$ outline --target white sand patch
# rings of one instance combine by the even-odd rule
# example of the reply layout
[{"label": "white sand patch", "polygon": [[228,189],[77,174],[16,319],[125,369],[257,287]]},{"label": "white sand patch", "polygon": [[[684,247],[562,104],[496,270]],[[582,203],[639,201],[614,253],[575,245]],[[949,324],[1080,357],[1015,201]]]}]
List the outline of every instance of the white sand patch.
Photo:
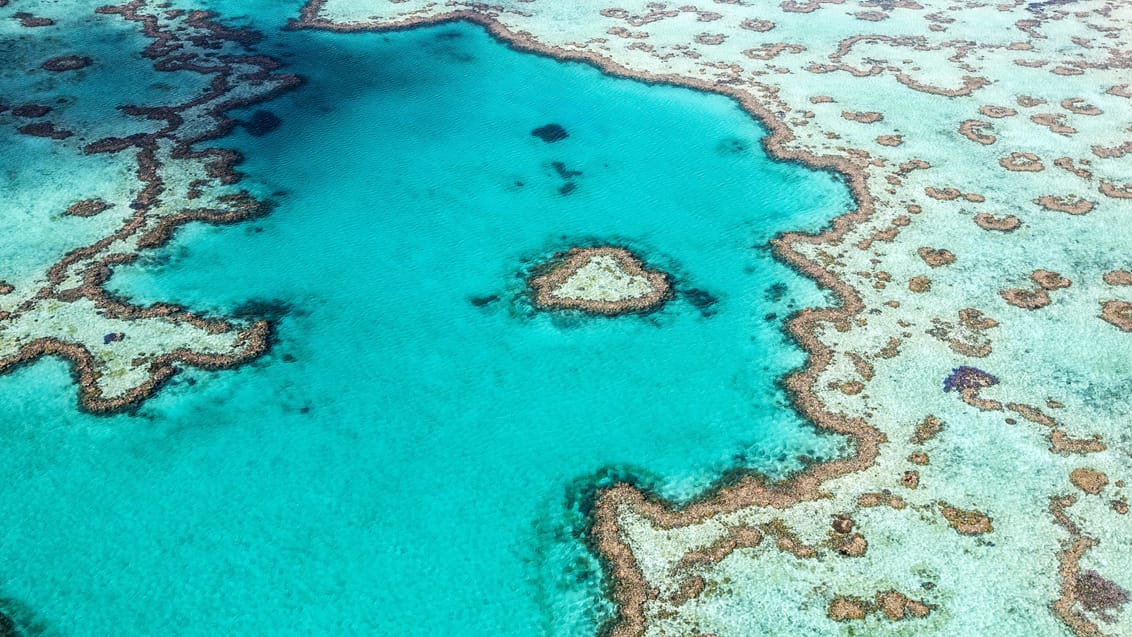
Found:
[{"label": "white sand patch", "polygon": [[552,292],[555,297],[590,301],[615,302],[643,297],[655,291],[646,277],[628,274],[617,259],[606,255],[598,255],[593,257]]}]

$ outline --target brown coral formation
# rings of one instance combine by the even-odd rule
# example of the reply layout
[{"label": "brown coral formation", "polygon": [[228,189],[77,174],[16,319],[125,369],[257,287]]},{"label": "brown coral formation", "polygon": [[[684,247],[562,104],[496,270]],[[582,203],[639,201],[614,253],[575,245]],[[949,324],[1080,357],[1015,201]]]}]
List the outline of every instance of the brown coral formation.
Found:
[{"label": "brown coral formation", "polygon": [[92,217],[112,207],[113,206],[99,199],[88,199],[79,201],[73,204],[65,210],[64,214],[71,216],[86,217]]},{"label": "brown coral formation", "polygon": [[721,44],[725,41],[727,36],[722,34],[699,33],[694,38],[695,42],[702,45],[717,45]]},{"label": "brown coral formation", "polygon": [[1094,105],[1087,103],[1084,98],[1068,98],[1060,102],[1061,107],[1075,114],[1090,116],[1097,116],[1103,114],[1102,110]]},{"label": "brown coral formation", "polygon": [[878,611],[891,621],[899,621],[909,618],[925,618],[931,613],[931,607],[924,602],[911,599],[904,594],[894,590],[889,590],[876,593],[873,603],[858,597],[839,595],[832,600],[827,608],[827,617],[833,621],[842,622],[864,620],[868,614]]},{"label": "brown coral formation", "polygon": [[908,289],[913,292],[920,293],[929,291],[932,283],[929,277],[922,275],[917,275],[909,280]]},{"label": "brown coral formation", "polygon": [[984,105],[979,108],[980,113],[991,118],[1003,118],[1012,116],[1017,114],[1017,111],[1012,108],[992,105]]},{"label": "brown coral formation", "polygon": [[1047,306],[1052,302],[1047,291],[1043,289],[1033,290],[1029,290],[1021,288],[1002,289],[999,293],[1002,298],[1010,305],[1021,308],[1030,310],[1039,309]]},{"label": "brown coral formation", "polygon": [[1119,269],[1107,272],[1103,276],[1103,280],[1106,284],[1114,286],[1125,286],[1132,285],[1132,272],[1127,270]]},{"label": "brown coral formation", "polygon": [[50,106],[39,104],[24,104],[12,108],[11,112],[13,116],[29,118],[37,118],[45,116],[53,110]]},{"label": "brown coral formation", "polygon": [[1044,208],[1050,210],[1062,212],[1073,215],[1081,215],[1086,214],[1092,210],[1094,206],[1093,202],[1083,199],[1074,195],[1064,196],[1046,195],[1036,199],[1035,203]]},{"label": "brown coral formation", "polygon": [[906,508],[906,502],[899,496],[894,496],[887,489],[881,492],[873,492],[861,494],[857,499],[858,506],[865,508],[873,508],[881,506],[886,506],[893,509],[900,510]]},{"label": "brown coral formation", "polygon": [[926,195],[935,199],[943,201],[951,201],[957,199],[962,196],[963,193],[959,190],[955,188],[944,188],[926,187],[924,191]]},{"label": "brown coral formation", "polygon": [[994,143],[998,140],[995,135],[984,132],[993,128],[989,122],[971,119],[961,123],[958,130],[961,135],[974,142],[985,145],[989,145]]},{"label": "brown coral formation", "polygon": [[1030,118],[1034,123],[1047,128],[1053,133],[1065,136],[1072,135],[1078,131],[1065,123],[1065,115],[1061,113],[1042,113],[1033,115]]},{"label": "brown coral formation", "polygon": [[941,508],[942,514],[952,529],[963,535],[979,535],[993,532],[992,519],[985,514],[974,510],[966,510],[954,507],[941,500],[938,504]]},{"label": "brown coral formation", "polygon": [[844,119],[861,123],[869,124],[881,121],[884,119],[883,114],[875,111],[861,112],[843,111],[841,115]]},{"label": "brown coral formation", "polygon": [[[1060,157],[1054,160],[1054,165],[1076,176],[1086,180],[1091,180],[1094,174],[1088,169],[1075,166],[1073,158],[1067,157]],[[1082,162],[1083,165],[1088,162]]]},{"label": "brown coral formation", "polygon": [[831,524],[832,529],[837,533],[842,534],[847,534],[851,532],[855,525],[854,521],[848,516],[836,516]]},{"label": "brown coral formation", "polygon": [[1000,165],[1008,170],[1018,172],[1039,172],[1044,170],[1044,166],[1038,156],[1032,153],[1026,152],[1013,152],[1008,156],[1004,157],[999,160]]},{"label": "brown coral formation", "polygon": [[1087,494],[1096,495],[1108,484],[1109,480],[1106,474],[1091,468],[1085,467],[1079,467],[1071,471],[1069,475],[1069,479],[1074,486]]},{"label": "brown coral formation", "polygon": [[922,444],[933,438],[942,431],[942,423],[940,419],[930,414],[920,423],[916,427],[913,435],[912,442],[916,444]]},{"label": "brown coral formation", "polygon": [[827,615],[832,621],[842,622],[854,620],[862,620],[867,616],[869,608],[868,603],[859,598],[844,596],[839,595],[832,600],[827,611]]},{"label": "brown coral formation", "polygon": [[918,249],[917,253],[926,264],[933,268],[939,267],[953,263],[956,259],[955,255],[947,249],[937,249],[925,246]]},{"label": "brown coral formation", "polygon": [[853,534],[852,535],[836,538],[833,545],[836,552],[847,557],[859,557],[865,554],[868,548],[868,542],[861,534]]},{"label": "brown coral formation", "polygon": [[35,16],[27,12],[18,12],[12,15],[20,22],[21,26],[30,28],[50,26],[55,24],[54,20],[48,18]]},{"label": "brown coral formation", "polygon": [[[658,308],[670,297],[671,288],[667,275],[660,272],[646,269],[641,261],[627,249],[611,246],[574,248],[565,253],[557,253],[546,272],[529,279],[529,285],[534,295],[535,305],[543,309],[575,309],[595,314],[614,315],[632,312],[644,312]],[[594,291],[608,281],[625,282],[628,278],[642,281],[640,294],[616,292],[609,295],[573,296],[568,295]],[[600,262],[599,273],[605,280],[599,278],[580,286],[574,292],[564,293],[564,287],[585,269]]]},{"label": "brown coral formation", "polygon": [[930,607],[922,602],[910,599],[905,595],[893,590],[878,592],[876,599],[876,603],[878,607],[890,621],[899,621],[907,617],[922,618],[927,616],[930,612]]},{"label": "brown coral formation", "polygon": [[1002,217],[996,217],[988,213],[984,212],[977,214],[974,218],[975,223],[980,227],[987,230],[1006,232],[1011,232],[1017,229],[1021,224],[1020,220],[1015,215],[1006,215]]},{"label": "brown coral formation", "polygon": [[764,32],[772,30],[775,26],[773,22],[763,19],[745,19],[740,24],[740,28],[747,30],[758,32]]},{"label": "brown coral formation", "polygon": [[708,547],[686,553],[672,569],[677,570],[682,570],[713,565],[721,561],[736,550],[744,548],[753,548],[759,545],[763,539],[763,535],[760,530],[752,527],[738,526],[740,527],[730,527],[727,534]]},{"label": "brown coral formation", "polygon": [[1050,291],[1062,288],[1070,287],[1071,283],[1069,279],[1063,277],[1058,273],[1042,269],[1038,269],[1031,272],[1030,279],[1044,290]]},{"label": "brown coral formation", "polygon": [[780,519],[776,518],[764,524],[760,528],[763,534],[769,537],[775,538],[775,545],[779,550],[791,554],[800,559],[811,559],[817,556],[816,548],[806,544]]},{"label": "brown coral formation", "polygon": [[56,72],[63,72],[81,69],[91,65],[94,61],[90,58],[85,56],[71,55],[52,58],[44,62],[40,67],[46,70]]},{"label": "brown coral formation", "polygon": [[920,477],[918,471],[914,470],[907,470],[902,475],[900,481],[901,485],[909,489],[918,489]]},{"label": "brown coral formation", "polygon": [[1113,612],[1120,612],[1129,600],[1129,592],[1092,569],[1078,574],[1074,587],[1075,596],[1084,609],[1094,614],[1104,622],[1113,622]]},{"label": "brown coral formation", "polygon": [[1126,332],[1132,332],[1132,303],[1121,300],[1110,300],[1102,303],[1101,314],[1101,318],[1109,323]]},{"label": "brown coral formation", "polygon": [[56,128],[54,124],[50,122],[36,122],[23,125],[17,129],[21,133],[28,136],[48,138],[56,140],[62,140],[71,137],[74,133],[68,130]]},{"label": "brown coral formation", "polygon": [[1121,185],[1117,185],[1111,182],[1105,181],[1101,181],[1098,189],[1100,193],[1108,197],[1116,199],[1132,199],[1132,182],[1128,182]]},{"label": "brown coral formation", "polygon": [[1056,429],[1050,433],[1050,451],[1056,454],[1064,456],[1075,455],[1083,455],[1105,451],[1108,447],[1098,438],[1072,438],[1062,430]]}]

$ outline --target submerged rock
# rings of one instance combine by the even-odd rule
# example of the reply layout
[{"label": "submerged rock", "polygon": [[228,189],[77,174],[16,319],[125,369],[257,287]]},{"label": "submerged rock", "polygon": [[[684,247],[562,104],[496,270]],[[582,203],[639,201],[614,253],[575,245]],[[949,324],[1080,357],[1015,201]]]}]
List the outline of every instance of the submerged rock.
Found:
[{"label": "submerged rock", "polygon": [[531,133],[534,136],[539,138],[548,143],[552,143],[560,141],[568,137],[566,129],[560,125],[554,123],[550,123],[532,130]]},{"label": "submerged rock", "polygon": [[4,613],[0,612],[0,637],[19,637],[20,633],[17,629],[14,621]]},{"label": "submerged rock", "polygon": [[54,72],[63,72],[81,69],[91,65],[93,61],[90,57],[75,55],[67,55],[49,59],[41,65],[43,69]]},{"label": "submerged rock", "polygon": [[282,119],[270,111],[262,110],[258,110],[254,112],[249,120],[243,123],[244,128],[250,135],[258,137],[263,136],[272,132],[278,128],[282,123]]},{"label": "submerged rock", "polygon": [[719,299],[708,291],[702,289],[694,288],[685,291],[684,295],[688,302],[698,309],[704,317],[713,316],[717,310],[715,306],[719,303]]}]

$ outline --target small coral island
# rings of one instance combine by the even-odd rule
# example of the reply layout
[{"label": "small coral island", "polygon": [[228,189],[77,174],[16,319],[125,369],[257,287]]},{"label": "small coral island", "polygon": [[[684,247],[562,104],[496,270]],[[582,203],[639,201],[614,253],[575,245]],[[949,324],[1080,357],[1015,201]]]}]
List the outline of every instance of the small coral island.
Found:
[{"label": "small coral island", "polygon": [[662,306],[671,297],[671,284],[667,275],[658,271],[645,269],[641,260],[628,250],[613,246],[575,248],[555,254],[553,259],[531,277],[529,283],[537,307],[544,310],[575,309],[595,314],[614,315],[632,312],[647,312]]}]

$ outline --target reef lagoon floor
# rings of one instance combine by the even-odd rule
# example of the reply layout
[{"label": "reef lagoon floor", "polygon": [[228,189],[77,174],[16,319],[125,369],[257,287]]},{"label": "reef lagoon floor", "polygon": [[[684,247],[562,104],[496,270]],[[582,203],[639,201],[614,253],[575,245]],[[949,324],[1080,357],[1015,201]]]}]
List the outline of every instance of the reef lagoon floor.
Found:
[{"label": "reef lagoon floor", "polygon": [[[242,187],[272,204],[271,214],[233,226],[187,225],[168,243],[115,270],[105,287],[133,303],[172,302],[208,315],[273,321],[272,344],[265,354],[239,369],[211,372],[188,368],[127,414],[94,416],[78,409],[66,364],[45,360],[0,378],[0,469],[10,485],[0,493],[6,521],[0,539],[0,598],[14,600],[4,611],[62,634],[586,634],[611,617],[601,568],[583,543],[589,497],[598,483],[631,477],[677,499],[696,494],[732,468],[751,468],[777,477],[845,451],[843,438],[821,435],[794,414],[776,380],[805,360],[782,323],[795,309],[829,299],[760,246],[783,229],[818,228],[852,206],[847,188],[832,175],[770,160],[758,144],[765,131],[727,98],[611,78],[588,66],[510,51],[473,24],[457,24],[392,34],[272,33],[258,48],[304,78],[303,86],[231,116],[281,121],[271,133],[243,126],[216,144],[244,154]],[[525,289],[530,270],[555,252],[594,238],[627,246],[673,276],[676,296],[659,311],[613,318],[537,311]],[[29,167],[15,187],[28,198],[60,186]],[[49,156],[28,149],[28,159],[63,172],[90,159],[80,154]],[[552,121],[570,136],[550,144],[530,133]],[[139,82],[175,83],[178,74],[153,73]]]},{"label": "reef lagoon floor", "polygon": [[345,0],[95,4],[41,0],[0,0],[0,149],[4,223],[0,270],[0,635],[276,634],[531,635],[1132,635],[1127,422],[1132,412],[1131,91],[1127,79],[1132,10],[1118,2],[978,4],[860,0],[683,6],[504,0],[499,4]]}]

